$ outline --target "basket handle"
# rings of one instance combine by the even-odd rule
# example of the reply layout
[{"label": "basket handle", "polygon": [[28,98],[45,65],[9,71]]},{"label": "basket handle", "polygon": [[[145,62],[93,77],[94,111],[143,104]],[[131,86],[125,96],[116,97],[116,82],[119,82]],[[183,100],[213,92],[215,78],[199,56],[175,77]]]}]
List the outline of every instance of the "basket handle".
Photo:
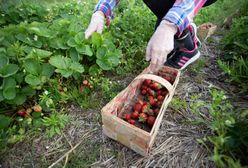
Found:
[{"label": "basket handle", "polygon": [[159,83],[167,89],[170,95],[171,95],[172,89],[173,91],[173,86],[169,83],[171,82],[169,82],[163,78],[159,76],[151,74],[142,74],[138,76],[133,80],[144,79],[148,79],[153,80]]}]

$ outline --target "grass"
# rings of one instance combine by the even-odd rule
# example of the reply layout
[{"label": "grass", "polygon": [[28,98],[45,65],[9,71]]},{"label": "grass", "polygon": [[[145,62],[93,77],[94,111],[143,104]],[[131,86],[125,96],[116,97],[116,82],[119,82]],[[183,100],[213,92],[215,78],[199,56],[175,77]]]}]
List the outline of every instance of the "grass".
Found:
[{"label": "grass", "polygon": [[222,25],[226,17],[229,16],[237,11],[237,10],[242,8],[247,2],[246,0],[218,0],[215,3],[207,7],[201,9],[199,13],[197,15],[194,20],[196,23],[197,24],[201,24],[207,22],[211,22],[218,25]]}]

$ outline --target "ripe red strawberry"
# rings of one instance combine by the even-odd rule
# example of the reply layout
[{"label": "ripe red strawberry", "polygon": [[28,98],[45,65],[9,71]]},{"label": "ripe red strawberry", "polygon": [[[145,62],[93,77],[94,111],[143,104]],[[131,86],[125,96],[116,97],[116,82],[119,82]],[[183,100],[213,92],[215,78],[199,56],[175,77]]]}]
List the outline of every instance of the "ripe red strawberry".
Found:
[{"label": "ripe red strawberry", "polygon": [[154,110],[153,109],[149,109],[147,113],[146,111],[147,114],[153,116],[154,114]]},{"label": "ripe red strawberry", "polygon": [[150,96],[155,96],[155,91],[149,88],[148,87],[147,91]]},{"label": "ripe red strawberry", "polygon": [[163,101],[164,100],[164,96],[160,95],[158,96],[157,97],[158,102],[159,101]]},{"label": "ripe red strawberry", "polygon": [[154,97],[150,96],[149,95],[148,99],[151,106],[154,106],[156,104],[157,100],[158,99],[154,99]]},{"label": "ripe red strawberry", "polygon": [[22,110],[18,110],[17,113],[18,115],[22,117],[26,117],[27,115],[26,111],[24,110],[26,109],[20,109]]},{"label": "ripe red strawberry", "polygon": [[156,92],[156,96],[162,95],[162,90],[160,90]]},{"label": "ripe red strawberry", "polygon": [[145,80],[144,80],[143,84],[147,86],[149,86],[152,81],[147,79]]},{"label": "ripe red strawberry", "polygon": [[83,85],[87,86],[89,84],[88,80],[84,80],[83,83]]},{"label": "ripe red strawberry", "polygon": [[158,82],[154,82],[152,88],[157,91],[161,89],[162,87]]},{"label": "ripe red strawberry", "polygon": [[147,86],[146,85],[142,85],[141,88],[141,90],[147,90]]},{"label": "ripe red strawberry", "polygon": [[42,111],[42,107],[40,105],[37,105],[33,106],[34,113],[35,112],[41,112]]},{"label": "ripe red strawberry", "polygon": [[142,108],[142,104],[138,103],[137,102],[134,106],[134,110],[138,112],[140,112]]},{"label": "ripe red strawberry", "polygon": [[171,83],[171,77],[169,76],[165,76],[165,79],[169,82]]},{"label": "ripe red strawberry", "polygon": [[133,125],[135,125],[135,123],[136,121],[132,119],[128,120],[129,123]]},{"label": "ripe red strawberry", "polygon": [[134,111],[131,115],[131,116],[133,119],[137,119],[139,116],[139,112],[138,111]]},{"label": "ripe red strawberry", "polygon": [[161,95],[164,96],[166,96],[168,92],[166,89],[165,91],[163,91]]},{"label": "ripe red strawberry", "polygon": [[148,117],[147,114],[143,113],[140,113],[139,116],[139,122],[145,123],[146,122]]},{"label": "ripe red strawberry", "polygon": [[162,101],[157,101],[156,106],[157,107],[161,107],[163,103]]},{"label": "ripe red strawberry", "polygon": [[155,108],[157,109],[154,109],[154,112],[157,116],[158,114],[160,109],[159,108]]},{"label": "ripe red strawberry", "polygon": [[153,126],[155,122],[156,118],[153,116],[149,116],[147,120],[147,124],[150,126]]},{"label": "ripe red strawberry", "polygon": [[142,106],[141,113],[147,113],[149,111],[150,107],[150,105],[149,104],[145,104]]},{"label": "ripe red strawberry", "polygon": [[124,117],[124,119],[128,121],[129,120],[131,119],[131,115],[129,114],[125,114]]},{"label": "ripe red strawberry", "polygon": [[148,90],[143,89],[141,92],[142,95],[146,95],[147,91]]},{"label": "ripe red strawberry", "polygon": [[138,100],[138,103],[142,105],[145,103],[141,100]]}]

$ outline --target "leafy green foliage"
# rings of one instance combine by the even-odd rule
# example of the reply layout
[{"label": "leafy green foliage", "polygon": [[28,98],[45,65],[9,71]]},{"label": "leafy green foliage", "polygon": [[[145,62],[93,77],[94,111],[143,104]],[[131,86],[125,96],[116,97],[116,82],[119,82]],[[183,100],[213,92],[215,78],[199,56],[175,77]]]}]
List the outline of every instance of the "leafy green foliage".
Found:
[{"label": "leafy green foliage", "polygon": [[67,115],[63,114],[55,114],[57,113],[53,114],[49,117],[44,117],[44,119],[42,119],[43,123],[47,128],[46,130],[46,134],[50,137],[52,137],[57,134],[61,134],[61,128],[62,130],[69,121],[69,117]]},{"label": "leafy green foliage", "polygon": [[[190,107],[192,107],[192,111],[197,115],[197,123],[200,123],[204,125],[214,133],[214,134],[204,139],[197,141],[206,145],[206,141],[211,142],[214,146],[212,159],[213,159],[218,167],[242,167],[239,165],[248,165],[246,158],[248,151],[248,137],[247,133],[248,129],[248,118],[247,111],[236,111],[227,99],[222,91],[212,90],[211,92],[212,100],[213,101],[207,102],[200,101],[198,96],[193,96],[191,100]],[[208,109],[209,117],[208,117],[200,111],[201,107],[202,108]]]},{"label": "leafy green foliage", "polygon": [[230,63],[219,60],[218,59],[218,64],[221,69],[227,74],[230,76],[230,82],[234,82],[239,84],[240,87],[241,85],[241,90],[246,91],[248,91],[248,85],[247,87],[248,77],[248,58],[246,58],[240,57],[235,59]]},{"label": "leafy green foliage", "polygon": [[[82,73],[88,74],[90,69],[91,74],[100,69],[105,70],[110,70],[117,66],[120,61],[121,53],[112,42],[110,34],[102,36],[96,33],[88,40],[84,39],[84,29],[80,20],[85,20],[85,15],[91,11],[79,12],[84,11],[82,6],[75,3],[69,5],[65,4],[59,7],[55,6],[48,10],[44,6],[30,5],[26,1],[22,3],[18,1],[17,4],[20,8],[27,10],[19,16],[23,18],[12,18],[22,20],[29,19],[29,23],[25,21],[21,22],[19,21],[15,22],[11,19],[1,22],[6,26],[0,29],[0,33],[1,37],[0,42],[0,74],[2,86],[0,88],[0,101],[10,104],[15,104],[19,105],[25,102],[30,95],[22,91],[23,88],[30,89],[29,94],[35,90],[41,90],[49,81],[53,77],[55,72],[66,78],[72,77],[78,80]],[[1,8],[6,15],[6,18],[10,18],[21,11],[14,11],[14,3],[6,2]],[[42,10],[46,11],[43,16],[39,14]],[[38,17],[32,17],[36,12]],[[7,86],[6,82],[10,82]]]},{"label": "leafy green foliage", "polygon": [[220,67],[224,72],[230,76],[230,81],[236,83],[240,86],[242,91],[247,92],[248,90],[247,84],[248,80],[248,60],[247,56],[248,48],[248,33],[247,29],[248,23],[248,13],[247,11],[248,7],[248,3],[242,8],[247,9],[242,13],[242,17],[236,18],[231,27],[230,31],[227,32],[222,41],[222,48],[224,49],[225,53],[225,57],[221,60],[217,61]]}]

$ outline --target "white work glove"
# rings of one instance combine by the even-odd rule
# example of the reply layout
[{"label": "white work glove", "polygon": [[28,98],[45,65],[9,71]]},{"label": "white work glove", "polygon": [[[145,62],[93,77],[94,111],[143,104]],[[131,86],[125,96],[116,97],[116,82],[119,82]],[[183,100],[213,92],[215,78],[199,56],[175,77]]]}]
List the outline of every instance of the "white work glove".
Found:
[{"label": "white work glove", "polygon": [[177,27],[175,24],[165,20],[162,20],[160,24],[157,28],[155,32],[148,43],[148,45],[146,51],[146,59],[147,61],[151,61],[149,66],[150,70],[155,72],[157,70],[164,64],[167,59],[167,55],[173,50],[174,46],[174,35],[175,35],[177,31]]},{"label": "white work glove", "polygon": [[102,33],[104,26],[104,13],[100,11],[96,11],[92,16],[91,21],[86,31],[85,32],[85,38],[88,39],[92,34],[94,32]]}]

